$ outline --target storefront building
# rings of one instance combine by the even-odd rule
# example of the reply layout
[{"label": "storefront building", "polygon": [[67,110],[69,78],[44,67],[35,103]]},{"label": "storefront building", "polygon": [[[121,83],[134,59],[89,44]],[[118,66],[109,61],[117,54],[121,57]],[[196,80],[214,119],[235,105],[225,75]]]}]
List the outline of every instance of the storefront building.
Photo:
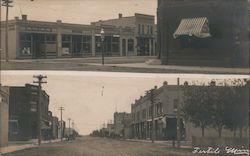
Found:
[{"label": "storefront building", "polygon": [[[156,54],[156,29],[154,20],[154,16],[150,15],[135,13],[135,15],[133,16],[123,17],[123,15],[119,14],[117,19],[103,20],[101,20],[97,22],[92,22],[91,25],[99,26],[104,25],[110,25],[123,28],[132,28],[135,30],[133,35],[131,36],[124,36],[122,40],[123,54],[125,56],[129,54],[134,52],[137,56],[155,56]],[[133,48],[133,44],[134,46],[136,48]]]},{"label": "storefront building", "polygon": [[9,88],[4,86],[1,86],[0,84],[0,147],[7,146],[8,144],[8,127],[9,111]]},{"label": "storefront building", "polygon": [[[99,25],[101,26],[90,25],[74,24],[64,23],[59,20],[55,22],[51,22],[35,21],[28,20],[26,15],[22,15],[22,20],[17,17],[13,20],[9,20],[9,33],[8,31],[9,38],[8,42],[9,46],[9,59],[42,58],[50,58],[73,57],[90,57],[101,56],[102,50],[102,44],[103,44],[103,51],[105,56],[133,56],[137,55],[136,50],[136,43],[135,29],[131,27],[122,28],[111,25]],[[104,41],[102,43],[100,31],[102,27],[104,30]],[[2,58],[5,58],[5,46],[2,46]],[[2,39],[5,34],[3,26],[2,29]],[[4,40],[2,40],[2,45],[5,45]],[[128,40],[124,40],[125,38],[129,38]]]},{"label": "storefront building", "polygon": [[[189,89],[193,89],[191,88],[195,87],[187,84],[175,85],[170,85],[166,82],[159,88],[155,87],[154,90],[154,108],[152,105],[152,97],[149,91],[143,96],[136,100],[131,106],[132,121],[131,124],[132,137],[138,139],[150,139],[152,134],[152,113],[153,115],[153,119],[155,127],[155,140],[177,140],[177,120],[178,102],[181,109],[184,104],[184,86],[189,87]],[[181,140],[191,141],[193,137],[201,137],[202,133],[201,128],[196,126],[184,117],[183,111],[180,111],[180,134]],[[207,127],[205,130],[206,137],[214,137],[218,136],[217,130],[211,127]],[[223,127],[223,132],[222,137],[231,137],[233,133],[232,131]],[[241,136],[245,137],[249,137],[248,136],[249,129],[246,129]],[[198,87],[205,87],[203,86],[195,86]],[[247,96],[244,97],[247,99]]]},{"label": "storefront building", "polygon": [[[10,87],[10,94],[9,117],[9,140],[23,140],[36,139],[37,137],[38,127],[37,122],[38,124],[38,99],[39,101],[38,93],[39,91],[38,86],[33,85],[29,84],[24,85],[26,86]],[[50,134],[47,132],[51,132],[52,122],[52,114],[49,110],[49,98],[48,94],[44,91],[42,89],[41,94],[41,125],[42,139],[47,139]]]}]

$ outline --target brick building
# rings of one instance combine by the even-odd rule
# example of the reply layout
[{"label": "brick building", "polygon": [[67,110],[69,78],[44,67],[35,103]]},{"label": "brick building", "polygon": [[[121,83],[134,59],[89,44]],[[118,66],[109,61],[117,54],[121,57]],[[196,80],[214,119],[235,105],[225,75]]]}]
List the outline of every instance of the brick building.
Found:
[{"label": "brick building", "polygon": [[[160,88],[155,88],[154,94],[155,94],[154,114],[155,130],[155,136],[157,140],[171,140],[176,139],[177,131],[177,104],[180,103],[180,105],[184,104],[183,101],[184,96],[183,93],[184,89],[183,88],[184,85],[168,85],[166,81]],[[131,121],[132,127],[131,125],[132,131],[132,137],[140,139],[147,139],[151,138],[152,126],[152,105],[150,99],[150,95],[148,91],[145,96],[142,96],[134,102],[131,106],[132,122]],[[184,118],[184,115],[181,111],[180,116],[181,122],[180,127],[181,136],[182,140],[192,140],[193,136],[197,137],[201,137],[202,135],[201,129],[196,127],[191,123]],[[213,128],[206,128],[205,133],[206,137],[214,137],[218,136],[218,132]],[[222,137],[229,137],[233,136],[233,132],[227,129],[223,129]],[[246,130],[243,135],[248,137],[248,130]]]},{"label": "brick building", "polygon": [[122,112],[115,112],[114,115],[114,131],[115,135],[125,138],[130,138],[131,134],[130,131],[131,119],[131,115],[130,113]]},{"label": "brick building", "polygon": [[[29,84],[24,85],[26,86],[10,87],[9,118],[9,139],[12,140],[27,140],[37,138],[37,129],[38,117],[37,113],[38,99],[38,86],[33,85]],[[51,117],[52,119],[52,114],[49,110],[49,95],[43,90],[42,89],[41,96],[41,128],[43,139],[44,139],[48,136],[47,131],[50,131],[51,129],[52,122]]]},{"label": "brick building", "polygon": [[[141,14],[136,14],[135,16],[130,18],[136,19],[141,23],[145,22],[145,26],[140,24],[140,32],[136,25],[130,25],[123,27],[117,25],[112,20],[108,21],[103,24],[99,22],[93,23],[91,25],[75,24],[64,23],[60,20],[53,22],[49,22],[28,20],[27,15],[22,15],[22,20],[17,17],[13,20],[9,20],[9,58],[12,59],[37,58],[49,58],[72,57],[90,57],[101,56],[102,50],[102,44],[100,31],[102,27],[104,30],[104,45],[103,49],[105,56],[125,56],[148,55],[153,55],[155,42],[153,36],[154,16],[143,15]],[[5,46],[1,46],[3,47],[2,58],[5,58]],[[2,34],[1,38],[4,38],[5,32],[2,26]],[[5,40],[1,40],[2,45],[5,45]]]},{"label": "brick building", "polygon": [[0,85],[0,147],[9,145],[8,144],[8,126],[9,110],[9,88],[7,87],[1,86],[1,83]]},{"label": "brick building", "polygon": [[[122,17],[124,16],[120,13],[117,19],[103,20],[99,20],[101,21],[90,23],[93,25],[99,25],[97,26],[106,25],[110,25],[118,27],[128,28],[132,28],[135,30],[133,36],[125,36],[122,40],[122,51],[123,55],[129,54],[133,52],[133,50],[135,54],[139,56],[146,55],[146,56],[150,55],[151,56],[156,55],[156,29],[154,16],[136,13],[135,14],[134,16]],[[134,50],[133,46],[134,44],[135,48]]]},{"label": "brick building", "polygon": [[157,17],[159,48],[161,60],[163,64],[191,65],[237,67],[237,66],[244,67],[249,67],[249,15],[248,11],[249,7],[247,0],[158,0],[158,7],[157,11],[158,17]]}]

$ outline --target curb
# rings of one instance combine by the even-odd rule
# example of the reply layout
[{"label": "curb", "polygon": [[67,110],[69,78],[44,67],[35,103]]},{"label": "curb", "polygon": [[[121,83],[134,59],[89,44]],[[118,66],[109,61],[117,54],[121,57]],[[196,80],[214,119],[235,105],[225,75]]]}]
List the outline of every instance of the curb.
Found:
[{"label": "curb", "polygon": [[[10,153],[18,151],[32,148],[39,147],[37,143],[33,142],[34,143],[19,145],[12,145],[4,147],[0,147],[0,156],[2,156],[4,154]],[[59,142],[62,140],[58,139],[56,140],[42,141],[41,145],[42,144],[44,144],[53,143]],[[67,140],[64,137],[63,141]]]}]

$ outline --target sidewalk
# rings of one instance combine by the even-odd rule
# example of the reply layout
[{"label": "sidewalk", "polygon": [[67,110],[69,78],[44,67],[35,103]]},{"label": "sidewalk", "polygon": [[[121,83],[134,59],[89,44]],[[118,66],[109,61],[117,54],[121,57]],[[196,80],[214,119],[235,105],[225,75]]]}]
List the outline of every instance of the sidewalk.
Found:
[{"label": "sidewalk", "polygon": [[[0,155],[1,156],[1,154],[5,154],[17,151],[28,149],[32,148],[39,147],[36,139],[28,141],[21,141],[9,142],[9,145],[5,147],[0,147]],[[42,144],[53,143],[62,141],[59,139],[55,139],[57,140],[53,140],[43,141],[41,142]],[[65,140],[64,138],[63,140]]]},{"label": "sidewalk", "polygon": [[[179,156],[193,156],[194,154],[192,153],[193,147],[191,145],[191,141],[181,141],[181,143],[179,144],[181,144],[180,148],[177,148],[177,142],[175,142],[175,147],[172,146],[172,141],[154,141],[154,144],[159,144],[169,147],[165,149],[168,151],[168,155]],[[137,142],[152,143],[151,140],[147,140],[131,139],[125,139],[125,141]]]},{"label": "sidewalk", "polygon": [[[234,68],[216,67],[210,67],[192,66],[186,66],[168,65],[158,65],[143,63],[133,63],[127,64],[105,64],[105,66],[116,67],[122,67],[135,68],[154,69],[158,69],[167,70],[172,72],[176,72],[195,73],[203,73],[224,74],[248,74],[250,73],[250,69],[248,68]],[[92,65],[101,66],[101,64],[95,63],[88,63],[88,65]]]},{"label": "sidewalk", "polygon": [[[182,141],[180,142],[181,146],[180,148],[187,149],[191,149],[193,148],[191,144],[191,141]],[[154,143],[162,144],[166,145],[170,147],[172,147],[172,141],[163,141],[155,140]],[[127,141],[137,142],[152,143],[151,140],[147,140],[133,139],[124,139]],[[175,146],[177,146],[177,141],[175,141]]]}]

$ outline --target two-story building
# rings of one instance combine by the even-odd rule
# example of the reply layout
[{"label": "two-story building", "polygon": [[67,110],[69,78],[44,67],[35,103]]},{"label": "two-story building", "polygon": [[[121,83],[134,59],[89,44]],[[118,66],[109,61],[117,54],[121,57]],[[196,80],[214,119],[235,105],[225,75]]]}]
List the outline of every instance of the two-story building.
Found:
[{"label": "two-story building", "polygon": [[130,113],[122,112],[115,112],[114,115],[114,132],[116,136],[119,136],[125,138],[129,138],[130,136],[130,129],[131,119],[131,115]]},{"label": "two-story building", "polygon": [[135,13],[135,15],[133,16],[129,16],[125,17],[121,14],[120,13],[117,19],[101,20],[97,22],[93,22],[90,24],[99,26],[104,25],[110,25],[123,28],[132,28],[135,30],[133,35],[127,36],[125,36],[121,38],[121,42],[122,52],[123,56],[135,55],[142,56],[152,56],[156,55],[156,31],[155,20],[154,16],[150,15]]},{"label": "two-story building", "polygon": [[[185,105],[184,100],[184,88],[193,89],[193,87],[205,87],[203,86],[185,86],[189,84],[181,85],[169,85],[166,81],[160,88],[154,87],[154,102],[152,102],[152,94],[148,91],[145,96],[142,96],[134,102],[131,106],[132,122],[131,121],[132,127],[131,125],[132,131],[132,137],[139,139],[147,139],[151,138],[152,130],[152,113],[153,115],[155,138],[158,140],[175,140],[177,135],[177,124],[178,104],[180,109],[180,129],[181,139],[191,141],[193,136],[196,137],[202,137],[202,132],[200,128],[195,126],[189,121],[185,118],[181,108]],[[217,130],[211,127],[207,127],[205,131],[206,137],[214,137],[218,136]],[[223,137],[229,137],[233,136],[233,132],[228,129],[223,128]],[[248,138],[248,131],[244,132],[244,136]],[[216,88],[220,90],[220,87]]]},{"label": "two-story building", "polygon": [[8,129],[9,111],[9,88],[4,86],[3,85],[2,87],[0,83],[0,147],[7,146],[8,144]]},{"label": "two-story building", "polygon": [[[9,140],[26,140],[33,139],[37,138],[38,126],[38,103],[39,99],[38,94],[39,96],[39,91],[38,86],[29,84],[24,85],[26,86],[22,86],[10,87],[9,116]],[[51,129],[52,122],[51,121],[52,114],[49,110],[49,96],[43,89],[41,92],[41,127],[42,135],[45,136],[44,132],[45,132]]]}]

